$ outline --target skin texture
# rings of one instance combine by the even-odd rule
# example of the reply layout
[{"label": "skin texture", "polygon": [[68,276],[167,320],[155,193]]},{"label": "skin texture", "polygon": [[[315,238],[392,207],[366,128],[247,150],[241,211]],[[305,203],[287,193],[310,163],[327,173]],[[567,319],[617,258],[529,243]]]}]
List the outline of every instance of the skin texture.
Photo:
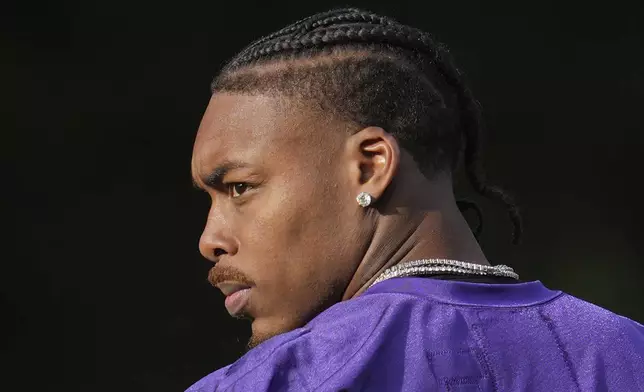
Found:
[{"label": "skin texture", "polygon": [[[216,264],[210,274],[211,282],[234,281],[251,286],[250,299],[244,315],[252,320],[251,348],[272,336],[300,327],[332,304],[358,295],[385,269],[400,262],[424,258],[441,257],[486,264],[486,259],[455,204],[450,176],[446,173],[436,175],[430,180],[424,177],[412,159],[385,130],[377,127],[364,128],[337,120],[280,96],[215,93],[212,97],[197,134],[192,157],[193,181],[210,195],[212,202],[199,246],[202,255]],[[224,162],[240,162],[246,166],[229,170],[222,178],[222,184],[211,183],[207,177]],[[376,202],[368,208],[360,207],[354,198],[363,191],[375,196]]]}]

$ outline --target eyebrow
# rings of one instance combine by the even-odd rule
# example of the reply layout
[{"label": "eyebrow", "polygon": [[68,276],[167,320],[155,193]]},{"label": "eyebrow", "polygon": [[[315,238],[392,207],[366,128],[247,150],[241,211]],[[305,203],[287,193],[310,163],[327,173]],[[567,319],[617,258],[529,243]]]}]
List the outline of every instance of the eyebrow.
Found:
[{"label": "eyebrow", "polygon": [[[233,170],[247,167],[247,164],[239,161],[224,161],[224,162],[211,171],[208,175],[205,176],[200,179],[203,184],[210,188],[216,189],[221,188],[223,180],[227,173]],[[199,189],[203,189],[201,185],[193,178],[192,181],[195,188]]]}]

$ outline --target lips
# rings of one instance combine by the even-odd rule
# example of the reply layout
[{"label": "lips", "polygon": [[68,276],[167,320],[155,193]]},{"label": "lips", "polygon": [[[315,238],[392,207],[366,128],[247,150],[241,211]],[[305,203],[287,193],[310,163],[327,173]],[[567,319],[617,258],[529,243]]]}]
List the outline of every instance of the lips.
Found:
[{"label": "lips", "polygon": [[247,289],[251,286],[237,282],[225,281],[223,282],[217,283],[215,286],[222,291],[222,293],[226,296],[228,296],[240,290]]},{"label": "lips", "polygon": [[235,292],[227,296],[225,300],[225,306],[228,312],[232,316],[239,316],[248,303],[251,289],[247,288]]},{"label": "lips", "polygon": [[234,282],[223,282],[217,284],[216,287],[219,288],[226,297],[225,302],[225,306],[228,312],[232,316],[239,316],[243,309],[247,306],[251,289],[248,285]]}]

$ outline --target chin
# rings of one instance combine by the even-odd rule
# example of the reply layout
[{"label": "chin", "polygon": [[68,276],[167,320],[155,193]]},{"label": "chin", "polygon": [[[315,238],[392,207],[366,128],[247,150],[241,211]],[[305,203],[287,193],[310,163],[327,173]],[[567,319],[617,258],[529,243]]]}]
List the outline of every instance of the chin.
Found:
[{"label": "chin", "polygon": [[252,320],[251,331],[251,336],[246,346],[248,350],[252,349],[267,340],[278,335],[289,332],[304,324],[300,322],[283,322],[286,320],[279,320],[282,322],[275,322],[275,320],[270,320],[260,318]]},{"label": "chin", "polygon": [[288,332],[289,331],[275,331],[271,332],[267,331],[256,331],[254,324],[253,324],[251,336],[249,340],[246,345],[246,350],[251,350],[265,341],[273,337],[283,333]]},{"label": "chin", "polygon": [[271,337],[265,337],[259,336],[256,334],[252,334],[246,345],[246,350],[249,351],[256,347]]},{"label": "chin", "polygon": [[251,337],[247,344],[247,349],[249,350],[259,345],[265,341],[280,334],[286,333],[301,327],[320,313],[335,303],[339,302],[339,296],[332,296],[328,295],[325,300],[319,301],[318,305],[303,312],[297,312],[292,310],[286,313],[290,316],[279,316],[275,314],[265,317],[260,317],[252,318],[251,333]]}]

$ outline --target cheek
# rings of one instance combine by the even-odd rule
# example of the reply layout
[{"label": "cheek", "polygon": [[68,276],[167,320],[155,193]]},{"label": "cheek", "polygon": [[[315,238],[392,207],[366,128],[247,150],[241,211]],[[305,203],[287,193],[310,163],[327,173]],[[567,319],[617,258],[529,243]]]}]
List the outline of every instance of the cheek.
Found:
[{"label": "cheek", "polygon": [[262,197],[255,201],[245,220],[244,242],[252,253],[261,253],[269,258],[287,252],[294,251],[293,247],[305,240],[310,241],[315,241],[315,237],[310,237],[310,228],[319,218],[316,210],[321,206],[316,206],[312,194],[286,185],[274,187],[266,192]]},{"label": "cheek", "polygon": [[272,188],[255,201],[244,219],[245,229],[239,250],[245,255],[241,258],[255,264],[251,267],[257,272],[257,279],[266,280],[267,285],[278,274],[281,281],[288,279],[292,288],[299,281],[303,284],[309,284],[316,278],[327,280],[332,278],[329,274],[342,273],[340,264],[351,264],[348,242],[355,244],[356,221],[355,210],[346,202],[351,200],[344,188],[330,182],[321,180],[304,185],[300,183],[286,182]]}]

